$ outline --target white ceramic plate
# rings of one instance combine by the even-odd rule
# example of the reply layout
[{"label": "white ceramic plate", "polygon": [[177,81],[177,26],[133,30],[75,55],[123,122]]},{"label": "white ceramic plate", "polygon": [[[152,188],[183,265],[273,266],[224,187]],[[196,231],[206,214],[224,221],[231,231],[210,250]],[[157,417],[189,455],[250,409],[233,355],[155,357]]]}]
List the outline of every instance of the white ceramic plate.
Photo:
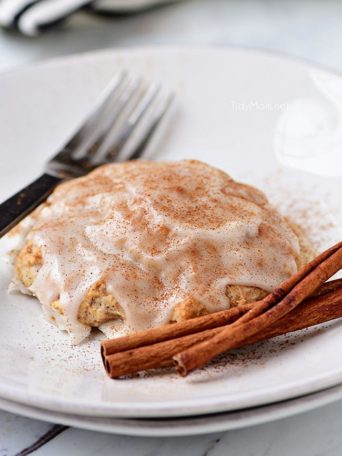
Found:
[{"label": "white ceramic plate", "polygon": [[182,418],[144,419],[111,418],[93,417],[70,414],[65,414],[37,408],[0,398],[0,409],[13,413],[31,418],[94,431],[127,435],[150,437],[167,437],[205,434],[215,432],[220,432],[252,426],[273,421],[309,411],[342,399],[342,386],[340,385],[323,391],[298,398],[256,408],[203,416]]},{"label": "white ceramic plate", "polygon": [[[340,147],[342,132],[342,78],[302,62],[255,52],[223,49],[187,50],[161,48],[149,50],[109,51],[63,59],[5,74],[0,77],[0,171],[0,198],[8,197],[41,172],[43,162],[58,149],[88,112],[97,96],[114,73],[122,68],[161,81],[178,91],[178,105],[167,135],[156,154],[159,159],[198,158],[227,170],[235,177],[264,188],[279,208],[305,225],[314,242],[321,248],[340,239],[340,199],[342,188],[342,169]],[[171,374],[113,381],[105,377],[100,361],[98,335],[78,347],[70,347],[68,337],[43,320],[38,302],[30,298],[6,293],[9,276],[8,266],[3,264],[0,281],[0,397],[41,408],[84,415],[139,417],[191,415],[241,409],[296,397],[332,386],[342,381],[342,326],[336,322],[328,331],[310,332],[297,345],[265,344],[257,351],[253,348],[231,358],[225,367],[213,367],[197,372],[184,379]]]}]

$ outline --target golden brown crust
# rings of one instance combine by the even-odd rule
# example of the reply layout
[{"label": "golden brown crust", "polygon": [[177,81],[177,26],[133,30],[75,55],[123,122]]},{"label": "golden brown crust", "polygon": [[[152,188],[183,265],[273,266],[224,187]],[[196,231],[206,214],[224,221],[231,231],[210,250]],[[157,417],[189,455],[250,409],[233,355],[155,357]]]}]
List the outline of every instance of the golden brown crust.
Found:
[{"label": "golden brown crust", "polygon": [[268,292],[259,288],[251,286],[234,285],[230,285],[226,287],[226,294],[229,299],[230,305],[233,307],[260,300],[264,298],[268,293]]},{"label": "golden brown crust", "polygon": [[172,316],[170,322],[178,322],[205,315],[209,313],[205,306],[195,299],[191,297],[189,297],[184,300],[176,305],[173,311]]},{"label": "golden brown crust", "polygon": [[107,292],[105,282],[99,281],[92,286],[91,286],[81,304],[78,311],[78,320],[82,323],[93,327],[97,327],[108,321],[118,319],[124,319],[124,313],[117,301],[111,294]]},{"label": "golden brown crust", "polygon": [[19,252],[16,258],[15,265],[16,278],[23,283],[26,288],[30,288],[33,283],[40,268],[42,266],[43,260],[41,253],[41,251],[38,246],[34,245],[32,241],[28,241],[24,246]]}]

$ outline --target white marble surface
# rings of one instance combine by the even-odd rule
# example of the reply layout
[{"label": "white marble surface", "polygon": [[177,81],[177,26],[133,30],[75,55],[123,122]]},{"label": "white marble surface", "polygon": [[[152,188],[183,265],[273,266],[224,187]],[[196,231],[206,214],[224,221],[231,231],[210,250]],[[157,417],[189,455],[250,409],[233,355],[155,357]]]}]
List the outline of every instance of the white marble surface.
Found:
[{"label": "white marble surface", "polygon": [[[0,32],[0,71],[5,71],[30,62],[56,56],[108,47],[146,45],[179,44],[208,44],[253,47],[283,52],[327,65],[338,70],[342,70],[342,29],[341,24],[342,2],[330,0],[289,0],[285,2],[281,0],[197,0],[173,5],[138,16],[120,19],[91,18],[84,14],[79,14],[61,28],[38,38],[28,39],[12,33]],[[176,454],[187,456],[197,455],[272,456],[340,456],[342,447],[342,401],[312,412],[275,422],[246,429],[205,436],[160,439],[124,437],[71,429],[67,429],[33,454],[51,456],[64,454],[83,455],[145,455],[172,456]],[[0,411],[0,456],[12,456],[31,445],[51,428],[51,424],[20,417]]]},{"label": "white marble surface", "polygon": [[[342,401],[312,412],[270,423],[239,430],[200,436],[173,438],[145,438],[129,437],[91,432],[75,429],[67,429],[35,452],[36,456],[59,456],[63,454],[71,454],[75,456],[91,456],[95,455],[108,456],[172,456],[176,454],[184,456],[229,456],[340,456],[342,445]],[[46,423],[27,419],[0,411],[0,456],[13,456],[34,442],[52,426]]]}]

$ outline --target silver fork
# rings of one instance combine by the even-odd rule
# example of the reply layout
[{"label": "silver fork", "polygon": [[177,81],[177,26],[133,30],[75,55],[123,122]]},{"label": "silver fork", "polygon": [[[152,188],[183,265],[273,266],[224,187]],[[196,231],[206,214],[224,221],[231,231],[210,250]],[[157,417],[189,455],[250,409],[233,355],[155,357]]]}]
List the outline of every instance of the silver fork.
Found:
[{"label": "silver fork", "polygon": [[146,83],[141,80],[133,81],[126,74],[122,74],[111,82],[86,121],[60,151],[46,163],[44,174],[0,205],[0,238],[4,235],[21,220],[31,212],[43,201],[62,180],[82,176],[102,164],[120,160],[137,159],[143,154],[173,101],[173,93],[163,93],[161,87]]}]

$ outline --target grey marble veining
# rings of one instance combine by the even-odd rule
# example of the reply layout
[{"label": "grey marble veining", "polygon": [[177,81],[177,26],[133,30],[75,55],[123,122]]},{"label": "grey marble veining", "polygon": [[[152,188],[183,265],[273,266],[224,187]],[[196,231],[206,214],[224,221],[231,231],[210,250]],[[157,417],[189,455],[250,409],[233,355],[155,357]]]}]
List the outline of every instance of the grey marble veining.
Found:
[{"label": "grey marble veining", "polygon": [[51,424],[17,416],[9,413],[0,411],[0,456],[12,456],[24,448],[30,445],[43,434],[49,430],[51,426]]},{"label": "grey marble veining", "polygon": [[[342,3],[337,0],[189,0],[138,16],[121,19],[102,19],[79,14],[63,27],[37,38],[29,39],[10,33],[0,32],[0,71],[5,71],[29,62],[52,57],[97,49],[122,46],[171,45],[177,44],[198,45],[228,45],[260,48],[302,57],[342,71],[342,29],[341,25]],[[242,456],[341,456],[342,446],[342,401],[312,412],[275,422],[230,432],[190,437],[158,439],[117,436],[73,429],[67,429],[33,454],[40,456],[59,456],[66,453],[75,456],[111,455],[122,456],[219,456],[223,455]],[[0,411],[0,456],[12,456],[31,445],[51,428],[51,424],[24,418]]]}]

